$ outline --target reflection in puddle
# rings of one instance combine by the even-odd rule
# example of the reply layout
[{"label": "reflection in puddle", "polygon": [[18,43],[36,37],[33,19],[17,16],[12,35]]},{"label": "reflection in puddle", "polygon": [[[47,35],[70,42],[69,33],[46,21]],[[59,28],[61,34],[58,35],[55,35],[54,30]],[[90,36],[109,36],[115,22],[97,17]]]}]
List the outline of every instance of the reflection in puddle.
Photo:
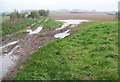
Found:
[{"label": "reflection in puddle", "polygon": [[1,46],[0,45],[0,50],[2,50],[2,49],[11,45],[13,45],[19,42],[20,41],[15,41],[11,42],[5,45]]},{"label": "reflection in puddle", "polygon": [[17,55],[16,57],[17,53],[18,50],[16,50],[20,47],[19,46],[17,46],[13,48],[8,54],[0,55],[0,61],[2,61],[2,63],[0,63],[0,68],[1,66],[0,71],[1,72],[3,73],[0,75],[0,79],[7,73],[12,65],[14,65],[16,60],[17,60]]},{"label": "reflection in puddle", "polygon": [[59,39],[65,38],[65,37],[70,35],[70,33],[67,33],[71,30],[68,30],[62,33],[57,34],[53,37],[57,38],[61,38]]},{"label": "reflection in puddle", "polygon": [[35,30],[33,31],[30,29],[26,31],[30,33],[28,34],[35,34],[39,33],[42,29],[44,27],[39,27]]},{"label": "reflection in puddle", "polygon": [[87,20],[76,20],[73,19],[69,20],[56,20],[62,22],[65,24],[61,25],[63,26],[54,30],[60,30],[70,25],[72,25],[72,27],[73,27],[83,22],[90,22]]},{"label": "reflection in puddle", "polygon": [[74,24],[69,27],[72,28],[76,26],[75,24]]}]

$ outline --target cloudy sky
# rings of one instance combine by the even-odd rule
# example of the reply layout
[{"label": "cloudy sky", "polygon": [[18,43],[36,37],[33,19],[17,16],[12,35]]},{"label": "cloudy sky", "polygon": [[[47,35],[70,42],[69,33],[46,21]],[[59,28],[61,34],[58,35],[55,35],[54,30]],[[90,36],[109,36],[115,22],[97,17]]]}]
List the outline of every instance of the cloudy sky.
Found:
[{"label": "cloudy sky", "polygon": [[18,10],[22,10],[37,9],[48,9],[52,10],[63,9],[77,9],[90,10],[105,11],[117,11],[118,9],[118,4],[119,0],[0,0],[0,11],[2,12],[7,11],[11,11],[15,9]]}]

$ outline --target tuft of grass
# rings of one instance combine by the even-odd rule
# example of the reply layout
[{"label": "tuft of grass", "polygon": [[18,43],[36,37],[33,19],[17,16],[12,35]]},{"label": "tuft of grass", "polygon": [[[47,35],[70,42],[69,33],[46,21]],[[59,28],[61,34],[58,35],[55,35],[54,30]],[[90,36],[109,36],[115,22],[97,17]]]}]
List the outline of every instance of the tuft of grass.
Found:
[{"label": "tuft of grass", "polygon": [[17,32],[19,33],[15,33],[16,38],[17,37],[21,36],[25,36],[29,33],[25,32]]},{"label": "tuft of grass", "polygon": [[26,61],[24,69],[20,71],[20,73],[15,76],[14,79],[17,80],[75,80],[101,80],[114,80],[118,79],[118,33],[118,27],[117,23],[113,22],[109,23],[98,23],[90,25],[85,26],[85,27],[80,29],[80,30],[77,34],[72,37],[64,38],[66,39],[59,40],[52,42],[45,46],[46,47],[41,48],[36,52]]},{"label": "tuft of grass", "polygon": [[50,18],[49,18],[47,22],[44,24],[44,28],[47,28],[51,29],[52,27],[52,29],[57,28],[62,26],[64,24],[61,22],[59,22]]}]

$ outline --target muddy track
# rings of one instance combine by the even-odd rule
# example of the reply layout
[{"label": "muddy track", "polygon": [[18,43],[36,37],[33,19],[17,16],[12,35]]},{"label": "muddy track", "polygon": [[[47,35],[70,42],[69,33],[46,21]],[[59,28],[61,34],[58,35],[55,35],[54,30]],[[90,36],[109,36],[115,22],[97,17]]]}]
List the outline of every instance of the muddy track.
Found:
[{"label": "muddy track", "polygon": [[37,51],[39,48],[43,47],[49,43],[55,40],[57,40],[54,36],[55,34],[63,32],[67,30],[68,29],[70,29],[70,36],[72,36],[77,30],[78,32],[78,28],[83,25],[81,24],[73,28],[70,28],[70,25],[63,29],[57,31],[53,29],[44,29],[39,33],[35,35],[29,35],[17,37],[11,36],[10,35],[8,36],[3,37],[2,41],[4,42],[2,43],[10,42],[15,40],[19,40],[18,46],[19,44],[20,46],[20,53],[16,54],[20,56],[19,57],[17,61],[16,61],[17,63],[9,69],[9,72],[1,79],[5,80],[9,80],[13,78],[14,78],[14,76],[18,73],[19,73],[20,70],[23,69],[23,68],[25,64],[26,59],[30,57],[31,56],[33,52]]}]

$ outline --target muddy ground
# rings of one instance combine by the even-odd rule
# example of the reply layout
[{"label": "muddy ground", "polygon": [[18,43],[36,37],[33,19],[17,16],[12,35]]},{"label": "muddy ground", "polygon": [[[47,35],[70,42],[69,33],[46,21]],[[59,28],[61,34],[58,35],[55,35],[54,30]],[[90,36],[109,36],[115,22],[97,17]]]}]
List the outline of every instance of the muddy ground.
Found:
[{"label": "muddy ground", "polygon": [[[19,60],[15,62],[17,62],[18,63],[14,65],[10,70],[3,78],[3,80],[9,80],[13,78],[24,66],[25,68],[24,64],[27,58],[29,58],[32,54],[34,52],[40,48],[48,44],[48,43],[53,41],[57,39],[54,36],[55,34],[63,32],[67,30],[68,28],[69,30],[69,28],[71,29],[70,34],[71,32],[70,36],[71,36],[76,32],[78,31],[79,27],[81,27],[86,24],[83,24],[85,23],[81,24],[75,27],[76,28],[71,28],[70,27],[70,26],[67,27],[61,30],[56,31],[53,29],[44,29],[39,33],[35,35],[27,35],[16,37],[18,36],[12,35],[8,35],[3,37],[2,39],[2,43],[5,44],[12,41],[19,40],[19,43],[18,43],[20,46],[20,52],[17,54],[20,55]],[[117,17],[116,19],[114,16],[102,14],[88,14],[84,13],[86,14],[54,14],[50,15],[52,18],[57,20],[64,19],[82,19],[89,20],[93,22],[102,22],[113,21],[117,21]]]}]

